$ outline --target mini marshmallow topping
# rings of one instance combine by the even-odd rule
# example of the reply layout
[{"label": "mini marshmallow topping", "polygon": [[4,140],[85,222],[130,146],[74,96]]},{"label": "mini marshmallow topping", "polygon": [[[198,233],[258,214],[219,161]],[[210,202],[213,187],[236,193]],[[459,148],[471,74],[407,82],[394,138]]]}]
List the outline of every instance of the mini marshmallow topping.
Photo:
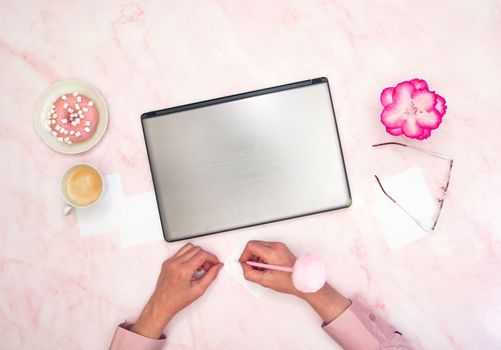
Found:
[{"label": "mini marshmallow topping", "polygon": [[[54,101],[46,115],[46,121],[45,126],[58,141],[70,144],[81,142],[90,138],[96,130],[99,118],[99,113],[97,108],[88,109],[88,107],[94,106],[94,102],[84,95],[80,95],[77,91],[69,94],[65,94],[54,100]],[[84,123],[80,123],[83,118],[87,119]]]}]

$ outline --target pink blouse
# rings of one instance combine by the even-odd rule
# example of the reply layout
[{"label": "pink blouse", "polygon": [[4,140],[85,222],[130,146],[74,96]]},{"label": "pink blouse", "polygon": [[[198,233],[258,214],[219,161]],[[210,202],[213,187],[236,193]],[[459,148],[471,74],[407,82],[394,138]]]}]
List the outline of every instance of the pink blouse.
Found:
[{"label": "pink blouse", "polygon": [[[362,299],[355,299],[351,306],[334,320],[328,324],[322,326],[325,332],[345,350],[355,350],[362,349],[366,350],[381,349],[393,350],[400,349],[405,350],[412,349],[399,332],[382,319],[373,314],[367,304]],[[166,339],[164,335],[159,339],[151,339],[132,332],[128,329],[133,325],[125,323],[119,326],[116,331],[109,350],[162,350],[166,344]]]}]

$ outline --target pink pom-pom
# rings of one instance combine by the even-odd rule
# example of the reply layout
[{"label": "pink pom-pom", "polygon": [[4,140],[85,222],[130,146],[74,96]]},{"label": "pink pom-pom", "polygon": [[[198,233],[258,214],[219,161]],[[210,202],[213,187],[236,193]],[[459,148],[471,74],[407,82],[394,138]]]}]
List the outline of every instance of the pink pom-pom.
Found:
[{"label": "pink pom-pom", "polygon": [[319,256],[309,253],[298,258],[293,266],[292,279],[295,288],[306,293],[312,293],[317,291],[322,288],[326,281],[327,277],[327,270],[324,261]]}]

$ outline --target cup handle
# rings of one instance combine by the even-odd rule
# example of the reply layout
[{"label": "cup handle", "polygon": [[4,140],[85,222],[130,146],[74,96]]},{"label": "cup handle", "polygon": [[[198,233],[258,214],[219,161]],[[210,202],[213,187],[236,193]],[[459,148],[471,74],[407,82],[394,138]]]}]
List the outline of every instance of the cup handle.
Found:
[{"label": "cup handle", "polygon": [[68,216],[71,212],[73,209],[73,207],[68,205],[64,207],[63,212],[65,216]]}]

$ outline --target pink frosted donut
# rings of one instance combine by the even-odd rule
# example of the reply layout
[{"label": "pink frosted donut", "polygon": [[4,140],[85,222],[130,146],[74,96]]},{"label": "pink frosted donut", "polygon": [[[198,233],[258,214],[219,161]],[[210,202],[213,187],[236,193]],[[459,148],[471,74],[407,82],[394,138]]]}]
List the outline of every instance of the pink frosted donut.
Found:
[{"label": "pink frosted donut", "polygon": [[81,142],[90,138],[96,130],[99,119],[99,114],[94,102],[84,95],[74,92],[75,93],[62,95],[54,101],[47,116],[47,129],[61,142],[69,144]]},{"label": "pink frosted donut", "polygon": [[322,288],[326,281],[327,277],[327,270],[324,261],[319,256],[309,253],[298,258],[293,266],[292,279],[295,288],[306,293],[312,293],[317,291]]}]

